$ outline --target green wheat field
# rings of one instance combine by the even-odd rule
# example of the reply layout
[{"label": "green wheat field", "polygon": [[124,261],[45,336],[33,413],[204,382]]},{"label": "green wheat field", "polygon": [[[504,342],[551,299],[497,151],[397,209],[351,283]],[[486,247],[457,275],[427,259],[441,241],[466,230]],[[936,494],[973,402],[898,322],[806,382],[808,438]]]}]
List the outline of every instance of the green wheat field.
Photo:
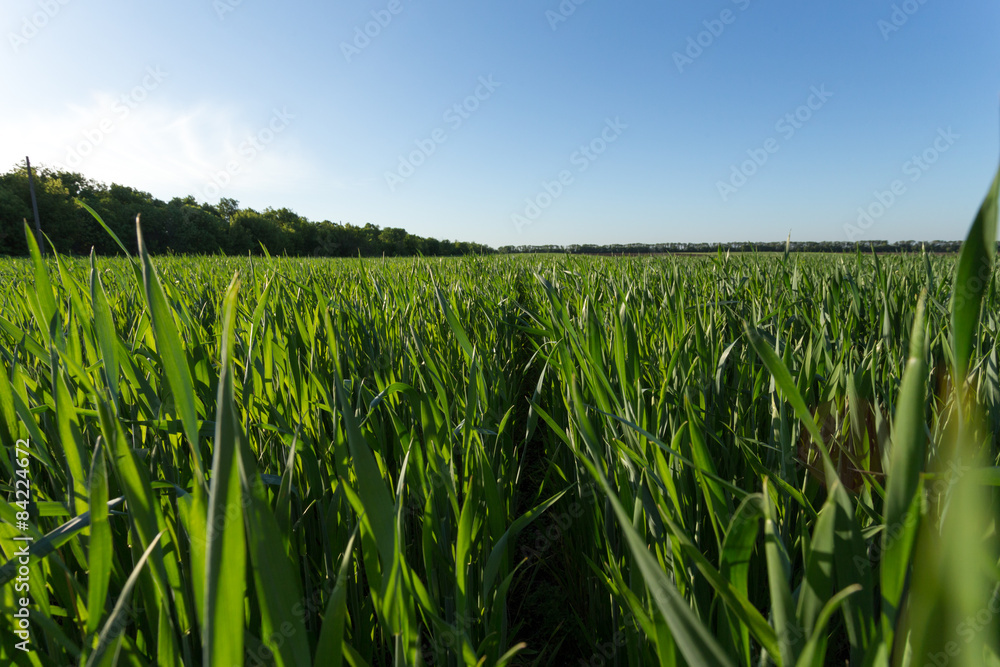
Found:
[{"label": "green wheat field", "polygon": [[795,253],[646,257],[489,256],[454,259],[314,259],[148,256],[144,250],[116,258],[65,257],[42,251],[29,230],[30,259],[0,261],[0,488],[0,663],[7,665],[622,665],[1000,665],[1000,494],[1000,299],[995,268],[998,185],[996,179],[959,255],[800,255]]}]

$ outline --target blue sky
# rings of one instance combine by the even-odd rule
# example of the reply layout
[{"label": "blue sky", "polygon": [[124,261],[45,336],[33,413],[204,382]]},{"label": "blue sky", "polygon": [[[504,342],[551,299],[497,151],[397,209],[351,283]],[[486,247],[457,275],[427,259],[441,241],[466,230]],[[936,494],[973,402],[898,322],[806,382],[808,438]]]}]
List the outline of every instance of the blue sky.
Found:
[{"label": "blue sky", "polygon": [[165,200],[189,194],[213,203],[225,195],[257,209],[286,206],[311,219],[403,227],[414,234],[500,245],[752,240],[836,240],[962,239],[997,166],[1000,96],[1000,4],[983,0],[872,0],[848,2],[765,2],[758,0],[653,3],[636,1],[438,2],[387,0],[311,3],[268,0],[190,0],[160,1],[7,0],[1,21],[0,78],[6,85],[0,108],[0,168],[10,169],[27,154],[37,164],[67,167],[101,181],[132,185]]}]

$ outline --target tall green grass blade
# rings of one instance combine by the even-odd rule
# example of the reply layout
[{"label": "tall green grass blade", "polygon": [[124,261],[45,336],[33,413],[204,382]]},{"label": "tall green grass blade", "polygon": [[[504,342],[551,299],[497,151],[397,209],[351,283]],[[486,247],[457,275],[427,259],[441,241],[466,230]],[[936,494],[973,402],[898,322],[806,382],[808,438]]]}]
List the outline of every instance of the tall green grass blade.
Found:
[{"label": "tall green grass blade", "polygon": [[94,252],[90,257],[90,290],[93,314],[93,323],[106,379],[113,403],[118,411],[120,369],[117,354],[118,348],[116,331],[113,316],[108,301],[105,289],[95,265]]},{"label": "tall green grass blade", "polygon": [[[783,665],[795,665],[802,648],[804,635],[796,617],[790,585],[791,566],[788,554],[776,526],[775,508],[768,502],[768,510],[764,525],[766,563],[774,628],[776,633],[779,651],[777,655],[771,654],[772,659]],[[764,497],[768,496],[766,480]]]},{"label": "tall green grass blade", "polygon": [[335,586],[328,603],[313,662],[313,667],[342,667],[344,655],[344,633],[347,614],[347,575],[353,552],[353,547],[357,532],[356,528],[347,543],[338,573]]},{"label": "tall green grass blade", "polygon": [[957,383],[964,383],[976,344],[982,301],[988,287],[992,281],[996,248],[998,212],[998,200],[1000,196],[1000,171],[999,169],[962,246],[957,264],[951,303],[952,336],[954,355],[954,374]]},{"label": "tall green grass blade", "polygon": [[157,351],[162,362],[162,369],[169,385],[187,438],[191,448],[197,488],[204,486],[204,467],[199,446],[198,423],[194,389],[187,358],[183,348],[172,310],[167,300],[159,277],[152,263],[142,236],[140,223],[137,217],[136,226],[146,300],[150,314],[157,345]]},{"label": "tall green grass blade", "polygon": [[825,664],[829,664],[826,653],[826,649],[828,640],[826,632],[828,623],[833,615],[848,597],[861,590],[861,585],[853,585],[846,588],[829,598],[816,619],[814,629],[799,658],[796,667],[820,667]]},{"label": "tall green grass blade", "polygon": [[203,664],[238,664],[243,660],[244,604],[246,573],[245,566],[246,549],[244,533],[241,488],[236,457],[241,446],[240,426],[234,398],[233,381],[233,362],[234,324],[239,281],[235,276],[225,294],[223,305],[222,362],[219,384],[211,484],[209,492],[207,542],[205,576],[205,598]]},{"label": "tall green grass blade", "polygon": [[50,329],[57,311],[54,291],[35,236],[29,226],[25,223],[25,234],[27,243],[34,269],[34,275],[35,287],[33,293],[37,298],[42,318],[38,325],[44,340],[48,341]]},{"label": "tall green grass blade", "polygon": [[119,624],[119,620],[125,612],[131,593],[147,560],[158,545],[159,541],[163,534],[162,530],[154,538],[138,560],[132,572],[122,588],[116,603],[98,638],[98,648],[90,656],[87,661],[87,667],[98,664],[104,652],[108,647]]},{"label": "tall green grass blade", "polygon": [[900,390],[893,427],[891,465],[887,482],[882,543],[882,562],[880,570],[882,601],[882,634],[888,644],[892,642],[910,562],[911,553],[919,525],[920,479],[926,460],[926,421],[925,408],[927,371],[926,356],[924,295],[918,302],[911,335],[909,355]]},{"label": "tall green grass blade", "polygon": [[87,607],[88,615],[86,629],[87,634],[96,632],[103,614],[110,578],[113,553],[112,534],[108,519],[108,482],[103,443],[99,440],[94,455],[89,479],[91,532],[88,548],[88,561],[89,573],[87,589]]}]

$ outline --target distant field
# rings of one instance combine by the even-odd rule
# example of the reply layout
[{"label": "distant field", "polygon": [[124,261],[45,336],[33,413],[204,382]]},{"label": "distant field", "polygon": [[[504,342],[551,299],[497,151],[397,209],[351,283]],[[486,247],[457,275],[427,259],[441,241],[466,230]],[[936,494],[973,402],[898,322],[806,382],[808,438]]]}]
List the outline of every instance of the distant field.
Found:
[{"label": "distant field", "polygon": [[[450,259],[97,258],[0,261],[0,439],[11,455],[2,459],[0,659],[5,664],[375,665],[408,664],[669,665],[848,664],[908,647],[918,665],[957,641],[968,665],[996,660],[998,616],[994,611],[998,552],[995,537],[1000,325],[994,272],[954,302],[955,256],[733,254],[726,256],[609,258],[544,255]],[[959,411],[948,369],[971,359],[967,408]],[[983,299],[982,327],[969,329],[963,305]],[[15,555],[24,544],[33,550],[21,577]],[[31,652],[18,650],[19,630],[30,633]],[[29,631],[16,619],[27,598]]]}]

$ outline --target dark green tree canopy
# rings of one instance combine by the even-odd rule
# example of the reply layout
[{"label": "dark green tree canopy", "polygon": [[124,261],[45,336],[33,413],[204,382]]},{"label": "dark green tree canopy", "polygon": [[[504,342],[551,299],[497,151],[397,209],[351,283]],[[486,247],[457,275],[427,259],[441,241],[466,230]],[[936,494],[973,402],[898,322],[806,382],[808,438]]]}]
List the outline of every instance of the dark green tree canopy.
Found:
[{"label": "dark green tree canopy", "polygon": [[[216,204],[200,203],[191,195],[164,202],[143,191],[124,185],[98,183],[78,173],[57,171],[42,167],[35,170],[35,184],[42,230],[59,252],[69,254],[88,254],[93,247],[98,254],[112,255],[120,253],[120,248],[90,215],[73,200],[78,198],[94,209],[118,236],[135,251],[134,217],[141,215],[145,241],[153,253],[202,254],[263,254],[263,247],[271,254],[297,256],[398,256],[413,255],[438,256],[493,253],[494,249],[481,244],[444,241],[412,235],[400,228],[378,226],[368,223],[362,227],[347,223],[313,222],[287,208],[266,208],[263,212],[241,207],[235,199],[224,197]],[[26,169],[21,165],[0,176],[0,255],[27,255],[23,224],[33,219]]]}]

